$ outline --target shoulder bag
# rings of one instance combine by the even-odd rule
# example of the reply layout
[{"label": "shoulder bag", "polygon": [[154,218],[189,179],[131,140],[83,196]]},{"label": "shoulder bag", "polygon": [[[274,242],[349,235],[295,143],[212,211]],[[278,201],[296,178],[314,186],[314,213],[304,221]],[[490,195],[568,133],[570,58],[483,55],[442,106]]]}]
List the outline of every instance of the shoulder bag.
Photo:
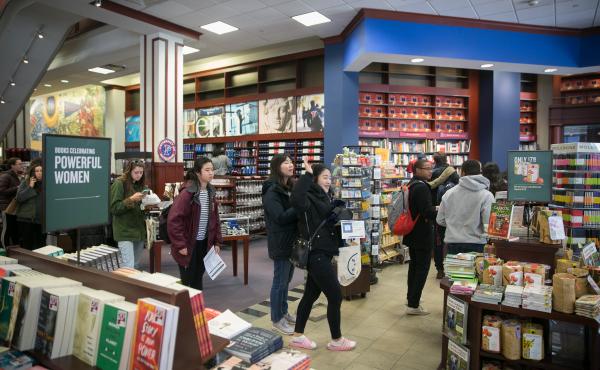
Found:
[{"label": "shoulder bag", "polygon": [[[309,240],[299,236],[295,239],[292,248],[292,253],[290,257],[290,261],[296,268],[303,269],[307,268],[308,259],[314,237],[327,221],[326,217],[318,226],[312,235],[311,235]],[[310,234],[310,231],[306,212],[305,211],[304,216],[308,233]]]}]

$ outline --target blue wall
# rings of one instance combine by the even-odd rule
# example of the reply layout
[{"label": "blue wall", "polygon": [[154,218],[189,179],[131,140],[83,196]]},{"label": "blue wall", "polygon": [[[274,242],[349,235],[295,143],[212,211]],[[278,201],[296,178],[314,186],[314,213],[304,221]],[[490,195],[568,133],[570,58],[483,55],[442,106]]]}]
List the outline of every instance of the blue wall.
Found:
[{"label": "blue wall", "polygon": [[325,47],[325,79],[324,83],[325,103],[325,122],[324,133],[325,155],[325,163],[330,164],[333,160],[336,154],[341,153],[344,145],[355,145],[358,141],[358,105],[359,97],[358,72],[343,72],[344,56],[344,44],[332,44]]},{"label": "blue wall", "polygon": [[498,164],[501,170],[506,170],[507,150],[518,150],[519,146],[520,92],[520,73],[489,71],[482,71],[480,75],[480,110],[479,129],[480,159],[481,163],[492,161]]}]

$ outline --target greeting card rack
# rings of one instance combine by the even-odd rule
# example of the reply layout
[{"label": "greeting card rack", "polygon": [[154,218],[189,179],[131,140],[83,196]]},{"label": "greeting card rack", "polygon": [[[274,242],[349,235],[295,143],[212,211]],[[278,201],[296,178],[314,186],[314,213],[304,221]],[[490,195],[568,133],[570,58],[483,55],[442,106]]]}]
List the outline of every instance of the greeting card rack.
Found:
[{"label": "greeting card rack", "polygon": [[[173,365],[173,369],[203,369],[206,362],[228,345],[229,340],[211,335],[213,346],[212,356],[208,358],[202,358],[199,351],[198,339],[196,334],[190,299],[187,291],[176,291],[111,273],[87,267],[79,267],[61,260],[36,253],[20,248],[11,248],[8,252],[10,257],[18,259],[19,263],[46,274],[68,278],[82,282],[85,286],[95,289],[103,289],[122,296],[129,302],[137,302],[138,298],[150,297],[179,307],[179,315]],[[44,366],[51,369],[67,370],[94,369],[94,367],[87,365],[74,356],[67,356],[55,359],[49,359],[36,351],[27,352]]]}]

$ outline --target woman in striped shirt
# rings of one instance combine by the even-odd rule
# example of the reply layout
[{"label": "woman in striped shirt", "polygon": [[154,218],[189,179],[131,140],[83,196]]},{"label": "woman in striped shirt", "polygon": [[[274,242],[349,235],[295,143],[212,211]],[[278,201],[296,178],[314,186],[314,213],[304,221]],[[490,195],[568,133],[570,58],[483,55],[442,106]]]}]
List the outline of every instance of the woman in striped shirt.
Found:
[{"label": "woman in striped shirt", "polygon": [[215,247],[218,254],[222,240],[218,210],[218,204],[216,200],[214,187],[210,183],[214,176],[213,164],[209,158],[205,157],[195,159],[194,168],[187,173],[185,186],[175,199],[168,216],[168,231],[171,242],[171,254],[175,260],[179,264],[181,280],[184,285],[201,290],[203,286],[202,279],[205,269],[203,260],[210,248]]}]

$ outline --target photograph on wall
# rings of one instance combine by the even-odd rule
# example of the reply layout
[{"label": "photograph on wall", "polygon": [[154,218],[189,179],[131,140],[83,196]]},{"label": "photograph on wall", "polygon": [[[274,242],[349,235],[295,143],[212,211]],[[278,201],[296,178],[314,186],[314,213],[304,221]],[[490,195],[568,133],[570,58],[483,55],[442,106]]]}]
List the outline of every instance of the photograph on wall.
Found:
[{"label": "photograph on wall", "polygon": [[296,101],[295,97],[289,97],[285,98],[269,99],[259,101],[259,134],[290,133],[295,132],[296,124]]},{"label": "photograph on wall", "polygon": [[183,113],[184,127],[184,139],[192,138],[196,138],[196,113],[195,109],[184,109]]},{"label": "photograph on wall", "polygon": [[258,134],[258,101],[254,101],[250,102],[226,105],[226,136],[249,135]]},{"label": "photograph on wall", "polygon": [[71,89],[32,98],[30,107],[31,143],[31,149],[42,150],[42,133],[54,134],[97,137],[104,136],[104,121],[106,101],[105,89],[101,86],[87,85],[82,87]]},{"label": "photograph on wall", "polygon": [[322,132],[324,127],[324,112],[325,108],[324,101],[324,94],[311,95],[301,96],[297,98],[297,121],[296,132]]},{"label": "photograph on wall", "polygon": [[126,117],[125,128],[125,142],[127,143],[140,142],[140,117],[141,116],[137,115]]},{"label": "photograph on wall", "polygon": [[196,110],[196,137],[200,138],[211,137],[221,137],[225,135],[224,112],[224,106],[218,106],[216,107],[204,108]]},{"label": "photograph on wall", "polygon": [[508,151],[508,200],[513,201],[547,202],[551,202],[552,182],[552,151]]}]

